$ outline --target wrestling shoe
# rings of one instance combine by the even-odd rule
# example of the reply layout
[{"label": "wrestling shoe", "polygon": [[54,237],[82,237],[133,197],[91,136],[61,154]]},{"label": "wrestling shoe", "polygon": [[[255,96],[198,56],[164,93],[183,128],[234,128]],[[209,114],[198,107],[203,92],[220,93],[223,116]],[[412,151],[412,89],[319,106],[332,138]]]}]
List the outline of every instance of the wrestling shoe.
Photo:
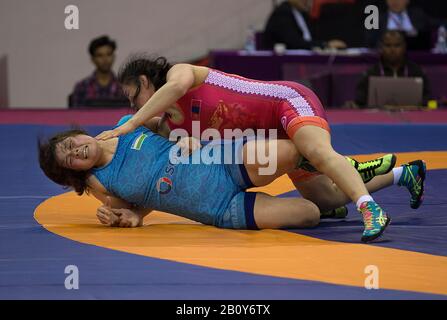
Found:
[{"label": "wrestling shoe", "polygon": [[356,169],[359,173],[362,178],[363,182],[366,183],[373,179],[376,176],[385,174],[389,172],[394,168],[396,161],[396,156],[393,154],[387,154],[383,156],[376,159],[364,162],[359,162],[354,159],[347,157],[346,158]]},{"label": "wrestling shoe", "polygon": [[343,219],[347,217],[348,213],[348,208],[345,206],[343,206],[338,208],[324,212],[321,212],[320,215],[320,219]]},{"label": "wrestling shoe", "polygon": [[365,201],[360,205],[359,210],[362,215],[365,228],[361,240],[363,242],[370,242],[376,239],[381,236],[391,221],[390,217],[382,210],[376,202],[372,201]]},{"label": "wrestling shoe", "polygon": [[398,183],[399,186],[405,186],[409,191],[411,195],[410,202],[411,208],[415,209],[419,208],[423,201],[424,195],[424,185],[426,174],[426,165],[424,161],[420,160],[417,160],[404,165],[403,166],[403,171]]}]

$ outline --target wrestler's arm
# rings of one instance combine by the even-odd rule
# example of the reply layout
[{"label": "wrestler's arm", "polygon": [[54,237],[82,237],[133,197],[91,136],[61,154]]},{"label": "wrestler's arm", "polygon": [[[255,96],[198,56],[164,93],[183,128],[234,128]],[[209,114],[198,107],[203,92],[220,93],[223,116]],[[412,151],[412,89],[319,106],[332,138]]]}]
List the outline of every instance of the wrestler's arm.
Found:
[{"label": "wrestler's arm", "polygon": [[146,121],[143,125],[148,128],[153,132],[158,134],[164,137],[165,138],[169,139],[170,129],[166,121],[166,117],[164,116],[162,117],[155,117]]},{"label": "wrestler's arm", "polygon": [[151,98],[137,111],[133,117],[123,124],[112,130],[105,131],[96,136],[96,139],[101,140],[107,140],[111,138],[126,134],[133,131],[138,127],[146,124],[146,122],[158,115],[164,113],[167,109],[173,105],[191,89],[204,83],[209,71],[208,67],[203,67],[186,64],[176,64],[167,72],[167,82],[153,94]]},{"label": "wrestler's arm", "polygon": [[140,208],[132,205],[127,202],[108,193],[104,186],[93,176],[88,177],[89,192],[104,204],[97,209],[97,216],[101,223],[113,227],[138,227],[143,225],[143,218],[153,210],[146,208]]},{"label": "wrestler's arm", "polygon": [[196,76],[195,66],[188,64],[175,64],[168,72],[166,78],[167,82],[153,94],[151,98],[144,104],[132,118],[133,125],[137,127],[145,123],[150,119],[164,112],[178,100],[187,93],[188,90],[198,85],[203,81],[200,77]]},{"label": "wrestler's arm", "polygon": [[[153,132],[158,134],[166,139],[170,139],[170,133],[171,131],[168,125],[166,119],[165,115],[162,117],[155,117],[145,122],[144,126],[148,128]],[[192,137],[183,137],[177,140],[177,145],[182,151],[182,156],[186,156],[190,154],[197,149],[201,147],[200,140]]]},{"label": "wrestler's arm", "polygon": [[[171,131],[166,121],[166,117],[164,116],[162,117],[156,117],[151,119],[144,124],[145,127],[169,140]],[[182,151],[182,156],[186,156],[190,154],[194,151],[201,148],[201,144],[199,140],[193,137],[183,137],[177,140],[177,145]]]}]

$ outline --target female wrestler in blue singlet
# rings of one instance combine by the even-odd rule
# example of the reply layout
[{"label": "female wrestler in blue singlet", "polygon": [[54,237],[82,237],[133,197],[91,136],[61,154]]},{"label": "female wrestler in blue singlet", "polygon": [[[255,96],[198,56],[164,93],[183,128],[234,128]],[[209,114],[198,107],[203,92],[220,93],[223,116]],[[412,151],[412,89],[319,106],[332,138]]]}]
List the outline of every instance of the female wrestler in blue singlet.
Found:
[{"label": "female wrestler in blue singlet", "polygon": [[[295,228],[315,226],[319,221],[321,207],[326,203],[327,209],[336,208],[349,202],[349,198],[325,176],[320,179],[325,179],[323,194],[330,198],[330,202],[324,200],[318,201],[317,205],[308,200],[299,198],[276,198],[263,193],[245,192],[248,187],[266,185],[284,174],[295,170],[300,157],[294,144],[288,140],[256,140],[216,141],[184,158],[177,155],[174,143],[145,127],[140,127],[134,132],[105,141],[99,141],[77,129],[56,135],[46,143],[39,145],[40,166],[48,177],[57,183],[74,189],[79,194],[90,192],[109,207],[122,209],[113,213],[131,215],[123,219],[118,217],[118,226],[136,227],[142,224],[142,218],[154,209],[175,214],[206,224],[224,228],[241,229],[286,228]],[[377,176],[366,185],[370,193],[393,184],[405,185],[411,191],[410,185],[404,183],[407,177],[405,169],[409,172],[417,171],[422,161],[403,165],[399,178],[394,171],[381,176]],[[276,169],[272,175],[260,175],[260,168],[266,166],[259,163],[258,159],[253,163],[248,154],[255,155],[258,147],[265,149],[266,153],[276,152]],[[204,163],[202,153],[206,153],[206,159],[221,159],[220,163]],[[99,215],[100,222],[110,225],[115,225],[109,218]],[[197,164],[193,161],[197,154],[202,161]]]},{"label": "female wrestler in blue singlet", "polygon": [[[116,208],[139,208],[139,215],[144,216],[151,210],[158,210],[175,214],[206,224],[224,228],[245,229],[298,227],[314,226],[319,223],[320,212],[317,206],[308,200],[296,198],[276,198],[262,193],[244,192],[248,187],[265,185],[294,168],[299,160],[299,156],[293,144],[287,140],[278,140],[266,142],[268,148],[273,142],[278,144],[277,169],[274,175],[258,175],[259,164],[246,164],[247,149],[256,146],[256,141],[237,140],[232,142],[214,142],[212,146],[197,150],[191,154],[189,163],[182,163],[181,158],[174,162],[172,148],[175,144],[145,127],[139,127],[135,132],[111,140],[99,141],[80,131],[73,131],[60,134],[52,138],[49,143],[40,147],[40,164],[47,176],[57,183],[74,188],[80,195],[85,191],[90,192],[105,204],[110,197],[110,206]],[[239,162],[228,164],[203,164],[190,164],[198,152],[205,152],[212,157],[214,152],[227,156],[224,150],[229,143],[235,158],[244,158]]]}]

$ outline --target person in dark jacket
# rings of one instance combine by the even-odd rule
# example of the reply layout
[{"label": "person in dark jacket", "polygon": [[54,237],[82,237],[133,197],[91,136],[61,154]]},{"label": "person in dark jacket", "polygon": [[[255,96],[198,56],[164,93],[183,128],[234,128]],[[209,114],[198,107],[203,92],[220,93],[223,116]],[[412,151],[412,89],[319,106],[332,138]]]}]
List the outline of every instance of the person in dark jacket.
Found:
[{"label": "person in dark jacket", "polygon": [[380,13],[379,18],[379,30],[366,30],[366,37],[367,45],[374,48],[376,47],[381,36],[386,30],[396,30],[401,31],[405,34],[408,50],[428,50],[432,48],[431,39],[431,30],[434,25],[434,20],[429,17],[424,11],[417,7],[409,6],[410,2],[409,0],[387,0],[386,2],[387,6],[386,11]]},{"label": "person in dark jacket", "polygon": [[331,40],[327,42],[320,41],[313,36],[313,32],[314,28],[313,24],[309,18],[309,12],[311,8],[312,0],[289,0],[282,3],[273,11],[268,20],[264,31],[263,40],[263,46],[267,49],[272,49],[276,43],[280,43],[285,44],[287,49],[311,49],[315,47],[324,48],[334,48],[341,49],[346,48],[346,44],[340,40]]}]

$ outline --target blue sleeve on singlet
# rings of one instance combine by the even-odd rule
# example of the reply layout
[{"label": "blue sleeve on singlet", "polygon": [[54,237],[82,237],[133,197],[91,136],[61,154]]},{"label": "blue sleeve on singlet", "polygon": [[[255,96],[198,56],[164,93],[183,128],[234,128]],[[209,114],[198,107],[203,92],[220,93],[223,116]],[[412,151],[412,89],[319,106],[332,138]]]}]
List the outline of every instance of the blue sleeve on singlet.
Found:
[{"label": "blue sleeve on singlet", "polygon": [[128,120],[132,118],[133,115],[129,114],[130,115],[126,115],[121,118],[118,122],[114,128],[118,127],[122,125],[128,121]]}]

